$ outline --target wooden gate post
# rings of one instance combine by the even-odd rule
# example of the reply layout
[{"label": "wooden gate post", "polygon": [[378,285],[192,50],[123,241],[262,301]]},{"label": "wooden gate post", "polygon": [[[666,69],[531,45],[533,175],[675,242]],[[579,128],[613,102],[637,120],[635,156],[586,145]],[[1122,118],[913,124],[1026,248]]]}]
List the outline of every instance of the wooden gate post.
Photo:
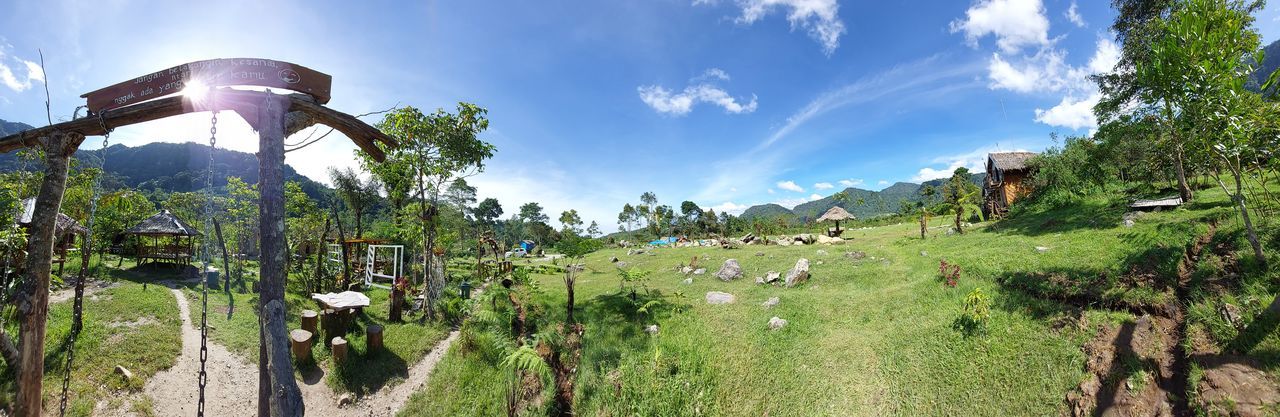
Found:
[{"label": "wooden gate post", "polygon": [[260,142],[258,155],[260,166],[259,182],[260,206],[261,293],[259,301],[260,315],[259,319],[261,336],[259,354],[259,415],[265,417],[264,412],[273,417],[291,417],[304,415],[304,406],[299,388],[294,378],[290,352],[290,341],[286,324],[284,294],[286,265],[284,187],[282,173],[284,162],[284,117],[291,103],[286,97],[264,92],[264,103],[258,105],[256,126]]},{"label": "wooden gate post", "polygon": [[42,384],[45,358],[44,354],[52,256],[55,237],[56,222],[65,191],[70,156],[84,139],[83,135],[56,132],[44,138],[44,150],[46,154],[46,168],[35,204],[35,209],[31,225],[25,269],[24,280],[17,295],[16,306],[20,318],[18,349],[21,363],[16,364],[18,385],[14,416],[37,417],[42,414]]}]

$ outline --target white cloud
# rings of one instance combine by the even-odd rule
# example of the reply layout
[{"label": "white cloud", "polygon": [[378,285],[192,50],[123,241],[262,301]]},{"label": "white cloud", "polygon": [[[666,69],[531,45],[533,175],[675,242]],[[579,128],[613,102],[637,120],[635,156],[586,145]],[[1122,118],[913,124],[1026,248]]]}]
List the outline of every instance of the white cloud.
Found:
[{"label": "white cloud", "polygon": [[771,188],[766,191],[770,194],[774,194],[776,193],[774,189]]},{"label": "white cloud", "polygon": [[34,82],[44,82],[45,76],[38,63],[14,57],[9,61],[22,65],[19,69],[26,69],[25,76],[17,74],[14,71],[5,61],[6,56],[2,50],[0,50],[0,82],[10,89],[16,92],[22,92],[31,88]]},{"label": "white cloud", "polygon": [[791,199],[785,199],[774,201],[773,203],[787,208],[792,209],[796,206],[810,201],[812,201],[806,198],[795,198]]},{"label": "white cloud", "polygon": [[776,183],[776,187],[780,189],[796,192],[805,192],[804,188],[798,185],[793,181],[780,181]]},{"label": "white cloud", "polygon": [[1119,46],[1111,40],[1103,38],[1099,38],[1094,56],[1090,60],[1088,64],[1088,69],[1091,74],[1095,74],[1111,72],[1120,60],[1121,56],[1121,50]]},{"label": "white cloud", "polygon": [[1072,1],[1068,9],[1065,14],[1069,21],[1077,26],[1082,28],[1087,27],[1087,24],[1079,13],[1078,10],[1078,5],[1076,1]]},{"label": "white cloud", "polygon": [[749,206],[726,201],[726,202],[710,207],[717,213],[724,213],[726,212],[733,215],[739,215],[745,211]]},{"label": "white cloud", "polygon": [[1095,93],[1084,99],[1077,100],[1069,96],[1063,98],[1059,104],[1047,110],[1036,108],[1035,113],[1035,121],[1051,126],[1063,127],[1075,130],[1088,128],[1092,129],[1098,126],[1092,109],[1099,101],[1102,95]]},{"label": "white cloud", "polygon": [[877,182],[878,186],[884,186],[889,185],[889,182],[886,180],[880,180]]},{"label": "white cloud", "polygon": [[824,198],[820,195],[815,193],[813,194],[811,194],[809,198],[810,201],[814,201]]},{"label": "white cloud", "polygon": [[695,81],[700,81],[710,79],[716,79],[725,81],[729,81],[730,77],[728,73],[721,69],[712,67],[708,69],[702,74],[692,80]]},{"label": "white cloud", "polygon": [[[968,168],[970,172],[984,172],[987,155],[992,152],[1022,152],[1027,150],[1020,148],[1011,149],[1002,148],[997,145],[989,145],[961,154],[942,156],[932,159],[933,164],[920,169],[911,180],[918,183],[934,179],[950,177],[957,168],[963,167]],[[936,168],[940,165],[945,166],[944,168]]]},{"label": "white cloud", "polygon": [[730,79],[727,73],[717,68],[711,68],[691,80],[692,85],[687,86],[683,91],[675,92],[664,87],[656,85],[641,86],[636,89],[642,101],[660,113],[674,114],[678,116],[688,114],[698,102],[709,103],[722,107],[726,112],[735,114],[750,113],[757,109],[757,97],[753,94],[748,102],[742,98],[734,98],[723,89],[715,85],[711,81],[719,80],[726,81]]},{"label": "white cloud", "polygon": [[820,190],[822,190],[834,188],[834,185],[828,182],[821,182],[814,184],[814,188]]},{"label": "white cloud", "polygon": [[998,47],[1005,52],[1014,54],[1026,46],[1043,46],[1049,44],[1048,32],[1049,24],[1044,12],[1044,8],[1040,0],[980,0],[967,10],[965,18],[953,21],[950,26],[952,33],[963,32],[971,45],[977,45],[977,41],[988,34],[996,36]]},{"label": "white cloud", "polygon": [[[798,27],[805,29],[809,36],[821,45],[825,54],[829,56],[838,48],[841,35],[846,34],[846,29],[838,15],[839,5],[837,0],[735,0],[736,5],[741,9],[742,14],[734,20],[738,23],[749,25],[760,20],[772,12],[780,9],[786,11],[788,20],[793,30]],[[716,0],[695,0],[693,4],[713,4]]]},{"label": "white cloud", "polygon": [[860,186],[864,184],[864,180],[860,179],[845,179],[837,182],[841,185],[845,187],[853,187]]}]

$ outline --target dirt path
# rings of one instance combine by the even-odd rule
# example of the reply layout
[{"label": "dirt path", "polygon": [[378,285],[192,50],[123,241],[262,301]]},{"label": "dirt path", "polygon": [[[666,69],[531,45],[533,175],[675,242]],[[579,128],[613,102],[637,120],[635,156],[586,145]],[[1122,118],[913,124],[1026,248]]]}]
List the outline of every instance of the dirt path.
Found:
[{"label": "dirt path", "polygon": [[[359,403],[339,407],[340,396],[325,384],[323,371],[304,377],[299,383],[307,415],[392,416],[403,407],[411,395],[424,387],[432,372],[458,336],[458,331],[452,331],[447,338],[438,343],[423,359],[409,369],[407,379],[394,387],[386,388],[362,399]],[[146,383],[145,392],[151,398],[154,411],[161,415],[195,415],[198,390],[200,331],[190,320],[190,307],[185,295],[180,290],[171,289],[177,301],[182,321],[182,351],[172,368],[158,373]],[[222,346],[210,341],[208,347],[206,401],[206,416],[241,416],[256,414],[258,366],[242,361]]]},{"label": "dirt path", "polygon": [[[173,367],[158,373],[149,380],[145,387],[145,393],[152,398],[154,411],[160,415],[195,415],[198,396],[198,381],[200,346],[200,330],[194,326],[190,317],[190,308],[185,295],[179,289],[170,289],[177,301],[182,322],[182,350]],[[234,356],[223,346],[209,342],[206,369],[209,381],[206,387],[206,416],[237,416],[256,414],[258,376],[257,367],[247,363]]]}]

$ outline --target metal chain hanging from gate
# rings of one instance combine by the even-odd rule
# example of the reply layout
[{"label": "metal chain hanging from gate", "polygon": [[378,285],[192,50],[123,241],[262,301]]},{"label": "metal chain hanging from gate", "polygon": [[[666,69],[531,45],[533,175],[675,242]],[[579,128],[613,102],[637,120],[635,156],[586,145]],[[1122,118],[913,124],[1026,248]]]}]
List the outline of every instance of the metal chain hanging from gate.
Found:
[{"label": "metal chain hanging from gate", "polygon": [[[197,410],[197,415],[203,417],[205,410],[205,390],[208,378],[206,368],[208,353],[207,341],[208,335],[207,317],[208,303],[208,280],[207,275],[211,262],[212,253],[209,241],[210,231],[208,230],[213,220],[213,204],[212,179],[214,175],[214,153],[217,141],[216,137],[218,120],[217,116],[218,111],[215,107],[212,112],[209,143],[209,159],[205,183],[206,201],[204,219],[205,238],[202,247],[202,269],[200,273],[202,296],[200,360],[200,369],[198,377],[199,389],[199,396]],[[215,102],[211,90],[210,103]]]},{"label": "metal chain hanging from gate", "polygon": [[87,221],[87,229],[81,249],[86,253],[74,291],[73,320],[68,340],[67,356],[64,371],[59,409],[59,415],[64,417],[68,401],[69,384],[75,355],[75,344],[83,327],[83,299],[85,282],[88,277],[88,263],[92,256],[91,252],[94,248],[94,231],[96,215],[99,201],[101,197],[101,182],[106,173],[107,152],[111,131],[106,125],[104,115],[99,112],[98,117],[104,136],[100,153],[100,173],[96,176],[92,185],[92,195],[90,201],[90,209]]}]

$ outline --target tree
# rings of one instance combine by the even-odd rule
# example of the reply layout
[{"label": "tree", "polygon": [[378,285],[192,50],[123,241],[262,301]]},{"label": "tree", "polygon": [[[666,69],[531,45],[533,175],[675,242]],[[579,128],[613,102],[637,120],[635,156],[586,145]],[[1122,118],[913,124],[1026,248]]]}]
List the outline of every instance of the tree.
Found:
[{"label": "tree", "polygon": [[361,179],[356,171],[349,167],[344,169],[330,168],[329,173],[332,182],[338,194],[348,209],[352,211],[356,228],[356,239],[363,238],[363,214],[368,207],[376,203],[379,197],[377,191],[382,187],[374,177],[367,180]]},{"label": "tree", "polygon": [[443,184],[478,173],[484,169],[484,161],[493,156],[494,146],[477,137],[488,128],[487,110],[470,103],[458,103],[455,114],[441,109],[429,115],[416,108],[406,107],[389,112],[377,128],[395,139],[401,145],[393,149],[383,149],[389,160],[405,164],[417,187],[418,219],[422,235],[423,271],[425,284],[422,292],[428,304],[426,317],[435,318],[435,301],[443,287],[443,277],[432,276],[438,211],[436,205]]},{"label": "tree", "polygon": [[639,216],[639,215],[635,208],[631,204],[626,203],[619,214],[618,219],[619,224],[633,241],[634,237],[630,231],[634,229],[632,225]]},{"label": "tree", "polygon": [[946,182],[943,188],[944,200],[948,208],[955,217],[954,224],[957,232],[963,235],[963,219],[976,214],[982,216],[981,210],[977,202],[980,196],[978,187],[972,183],[968,169],[964,167],[959,167],[953,172],[953,176]]},{"label": "tree", "polygon": [[583,223],[577,211],[573,209],[563,212],[559,218],[559,220],[562,225],[562,233],[567,236],[579,236],[582,232],[581,227]]},{"label": "tree", "polygon": [[520,218],[526,222],[540,222],[545,223],[550,220],[547,215],[543,213],[543,208],[536,202],[530,202],[520,206]]},{"label": "tree", "polygon": [[587,233],[588,237],[592,237],[593,238],[598,236],[602,234],[600,230],[599,225],[594,219],[590,224],[587,229]]},{"label": "tree", "polygon": [[919,219],[921,239],[927,238],[928,221],[931,214],[929,205],[933,200],[937,193],[936,189],[931,185],[924,185],[920,190],[920,200],[916,202],[916,207]]},{"label": "tree", "polygon": [[476,195],[477,189],[469,185],[464,178],[456,178],[449,186],[446,191],[447,198],[449,202],[457,207],[461,210],[466,211],[469,206],[477,202]]},{"label": "tree", "polygon": [[478,223],[491,227],[495,226],[497,221],[503,213],[503,210],[497,199],[491,198],[486,198],[479,203],[473,211],[473,213]]}]

